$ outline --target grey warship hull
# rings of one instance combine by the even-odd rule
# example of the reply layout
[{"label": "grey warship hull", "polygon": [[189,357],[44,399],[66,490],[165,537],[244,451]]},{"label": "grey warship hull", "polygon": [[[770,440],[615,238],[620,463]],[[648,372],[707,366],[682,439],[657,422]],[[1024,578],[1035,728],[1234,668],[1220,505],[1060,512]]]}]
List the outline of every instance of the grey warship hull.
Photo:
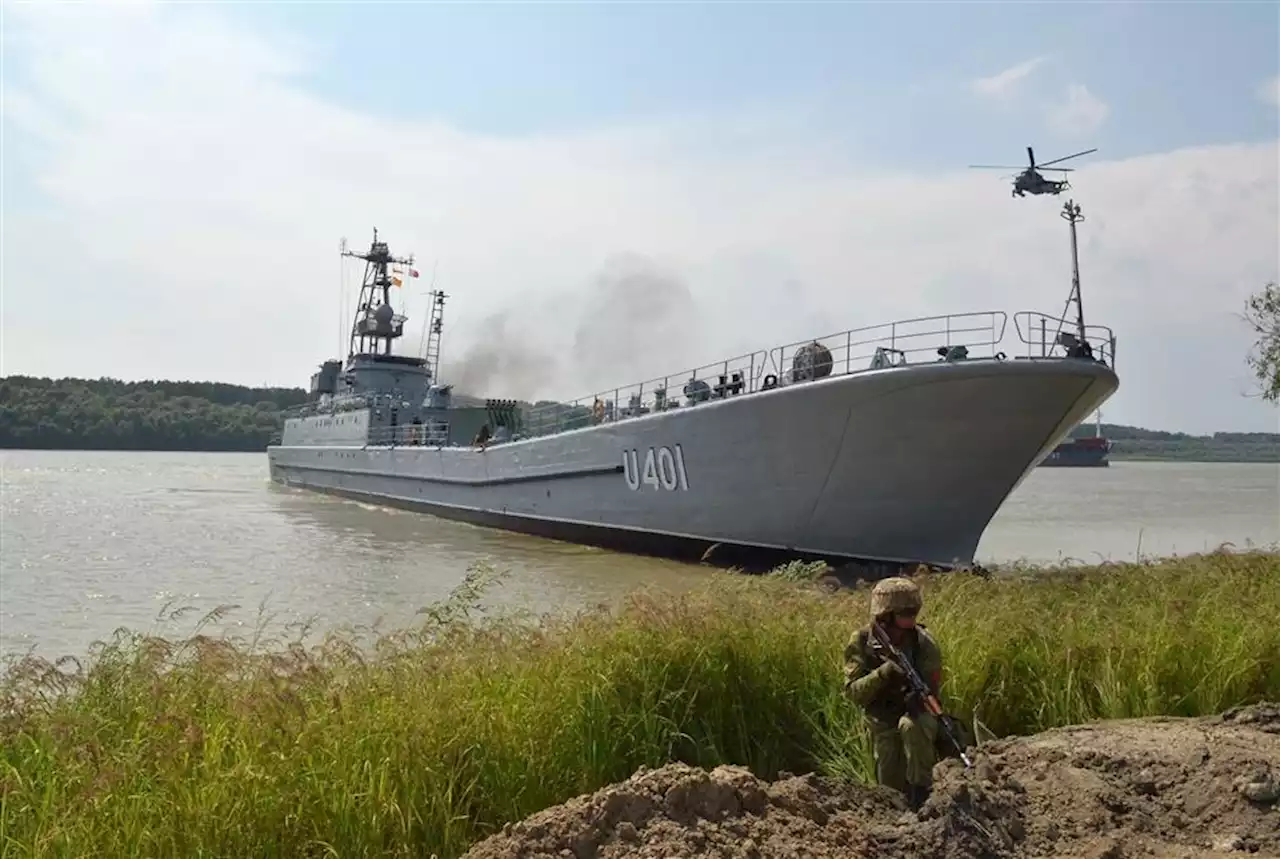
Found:
[{"label": "grey warship hull", "polygon": [[470,447],[374,446],[355,441],[275,446],[268,450],[271,478],[286,484],[415,509],[448,518],[574,542],[669,556],[699,556],[713,546],[787,553],[797,556],[956,565],[970,563],[985,528],[1009,493],[1067,432],[1115,391],[1119,379],[1103,364],[1066,359],[1000,361],[992,359],[898,367],[836,377],[480,449]]}]

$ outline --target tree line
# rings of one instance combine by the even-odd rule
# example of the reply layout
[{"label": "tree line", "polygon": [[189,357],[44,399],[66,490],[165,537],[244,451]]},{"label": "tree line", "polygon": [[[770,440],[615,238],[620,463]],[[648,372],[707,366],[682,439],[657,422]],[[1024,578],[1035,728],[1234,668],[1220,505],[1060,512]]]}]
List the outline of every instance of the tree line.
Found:
[{"label": "tree line", "polygon": [[213,382],[155,381],[127,382],[114,379],[53,379],[24,376],[0,377],[0,448],[127,450],[261,451],[278,436],[283,424],[283,410],[307,400],[302,388],[256,388]]},{"label": "tree line", "polygon": [[[1216,432],[1211,435],[1194,435],[1189,433],[1154,430],[1118,424],[1102,423],[1101,434],[1112,442],[1111,458],[1116,460],[1133,459],[1193,461],[1246,462],[1280,462],[1280,433],[1254,432]],[[1070,435],[1074,438],[1087,438],[1095,435],[1095,425],[1087,421],[1073,429]]]}]

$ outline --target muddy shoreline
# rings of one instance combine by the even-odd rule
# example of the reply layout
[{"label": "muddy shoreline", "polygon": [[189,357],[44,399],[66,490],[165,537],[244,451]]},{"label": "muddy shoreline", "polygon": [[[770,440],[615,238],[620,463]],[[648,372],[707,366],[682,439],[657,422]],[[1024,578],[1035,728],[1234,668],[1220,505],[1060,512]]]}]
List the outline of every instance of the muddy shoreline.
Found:
[{"label": "muddy shoreline", "polygon": [[910,812],[897,792],[808,775],[761,781],[742,768],[722,767],[709,771],[678,764],[639,772],[627,780],[538,813],[473,846],[464,859],[685,859],[689,857],[820,859],[839,857],[999,859],[1052,856],[1085,859],[1126,859],[1130,857],[1280,857],[1280,704],[1266,702],[1199,719],[1160,717],[1099,722],[991,742],[976,750],[971,770],[950,759],[936,766],[934,795],[918,812]]}]

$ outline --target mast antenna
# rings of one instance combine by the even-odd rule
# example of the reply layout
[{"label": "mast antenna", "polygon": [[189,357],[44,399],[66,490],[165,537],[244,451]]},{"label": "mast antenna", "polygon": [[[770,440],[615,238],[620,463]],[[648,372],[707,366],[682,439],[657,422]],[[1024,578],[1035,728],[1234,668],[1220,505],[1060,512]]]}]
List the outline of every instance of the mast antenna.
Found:
[{"label": "mast antenna", "polygon": [[430,315],[430,325],[426,347],[425,359],[433,381],[438,384],[439,365],[441,350],[444,305],[447,294],[442,290],[433,290],[429,293],[432,299],[432,307]]},{"label": "mast antenna", "polygon": [[339,244],[339,275],[338,308],[339,317],[338,330],[338,354],[341,354],[342,344],[345,334],[345,329],[347,318],[347,290],[345,278],[346,267],[344,257],[348,248],[348,242],[346,236],[341,236]]},{"label": "mast antenna", "polygon": [[1077,335],[1081,344],[1085,343],[1085,327],[1082,300],[1078,252],[1078,242],[1076,225],[1084,220],[1080,206],[1073,200],[1068,200],[1064,205],[1060,216],[1069,222],[1070,233],[1072,264],[1072,289],[1067,303],[1075,302],[1077,310],[1076,317]]},{"label": "mast antenna", "polygon": [[[427,336],[430,314],[425,315],[421,332],[418,353],[421,357],[425,346]],[[432,274],[428,290],[427,295],[434,298],[433,293],[438,264],[438,258],[433,263]],[[422,296],[425,293],[417,293]]]}]

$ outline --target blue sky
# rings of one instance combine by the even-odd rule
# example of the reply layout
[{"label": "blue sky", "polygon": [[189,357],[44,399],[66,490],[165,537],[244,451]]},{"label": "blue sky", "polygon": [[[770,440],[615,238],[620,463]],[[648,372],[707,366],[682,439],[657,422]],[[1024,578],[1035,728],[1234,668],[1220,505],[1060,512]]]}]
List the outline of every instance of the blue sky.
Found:
[{"label": "blue sky", "polygon": [[[483,386],[495,396],[575,396],[785,342],[908,317],[988,309],[1061,311],[1070,279],[1059,197],[1012,200],[1000,173],[966,170],[968,163],[1020,164],[1030,144],[1041,161],[1096,146],[1071,179],[1086,212],[1081,248],[1089,320],[1116,328],[1122,388],[1103,411],[1108,421],[1182,430],[1277,429],[1279,411],[1251,397],[1240,311],[1247,295],[1280,274],[1280,7],[1273,3],[1055,4],[289,4],[268,3],[6,4],[4,14],[4,283],[4,306],[3,373],[304,384],[317,363],[344,350],[338,237],[362,244],[376,224],[398,253],[412,253],[452,291],[442,369],[461,373],[498,340],[503,352]],[[667,316],[639,331],[615,303],[620,271],[630,266]],[[609,355],[571,356],[600,324],[610,327]],[[426,297],[407,293],[410,329],[422,320]],[[50,294],[66,312],[48,316]]]},{"label": "blue sky", "polygon": [[[1110,158],[1200,144],[1271,139],[1277,133],[1277,113],[1254,96],[1259,83],[1280,73],[1280,5],[1272,3],[898,3],[853,4],[365,4],[236,6],[234,12],[258,25],[310,40],[320,65],[304,74],[306,84],[353,108],[404,118],[443,119],[470,131],[493,134],[533,134],[665,118],[801,105],[829,129],[844,131],[883,165],[938,168],[1019,157],[1025,144],[1041,146],[1046,154],[1069,154],[1077,141],[1045,130],[1033,105],[1053,100],[1068,82],[1082,82],[1114,108],[1101,144]],[[1037,70],[1037,98],[997,111],[965,89],[964,84],[1036,57],[1048,58]]]}]

